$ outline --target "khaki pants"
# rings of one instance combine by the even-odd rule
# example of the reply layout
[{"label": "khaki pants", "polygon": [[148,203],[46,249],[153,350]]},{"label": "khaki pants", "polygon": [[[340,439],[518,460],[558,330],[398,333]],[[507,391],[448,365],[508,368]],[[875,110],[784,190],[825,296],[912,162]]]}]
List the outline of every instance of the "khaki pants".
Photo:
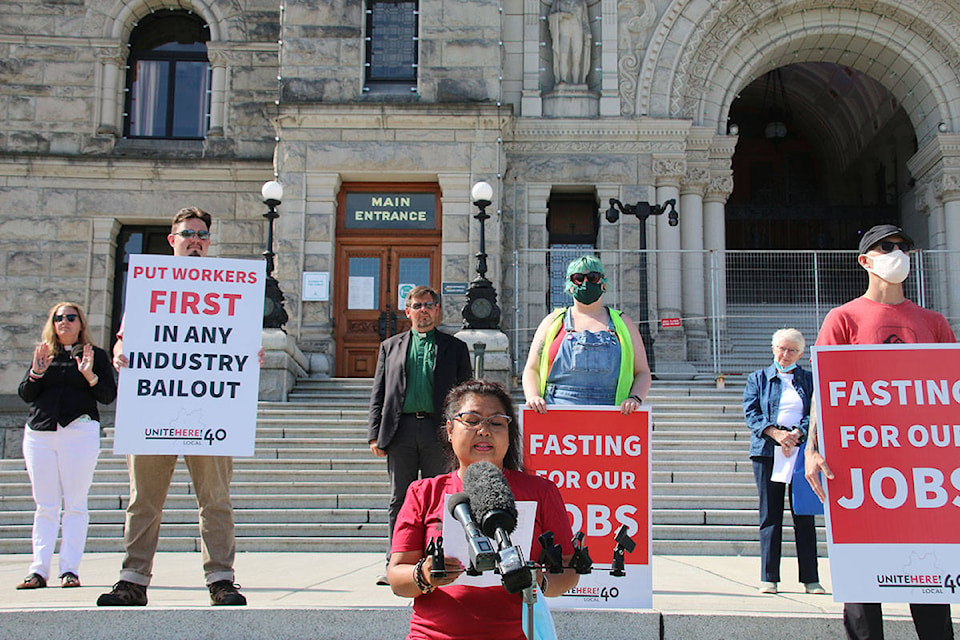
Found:
[{"label": "khaki pants", "polygon": [[[120,579],[145,586],[150,583],[154,558],[158,543],[163,508],[177,460],[177,455],[132,455],[127,458],[131,489],[124,530],[125,554]],[[232,476],[233,462],[231,457],[186,455],[184,458],[192,480],[198,502],[203,567],[207,585],[223,580],[234,581],[233,566],[235,555],[234,521],[229,489]]]}]

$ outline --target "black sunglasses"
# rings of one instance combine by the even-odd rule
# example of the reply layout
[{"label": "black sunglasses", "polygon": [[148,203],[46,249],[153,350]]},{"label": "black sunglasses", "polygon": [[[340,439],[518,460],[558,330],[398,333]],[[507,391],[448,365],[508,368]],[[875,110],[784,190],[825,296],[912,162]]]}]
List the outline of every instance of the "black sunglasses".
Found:
[{"label": "black sunglasses", "polygon": [[570,281],[575,285],[580,286],[585,280],[588,282],[594,284],[601,282],[603,276],[602,272],[593,271],[586,273],[574,273],[569,276]]},{"label": "black sunglasses", "polygon": [[205,230],[196,231],[191,229],[184,229],[180,231],[172,234],[174,235],[178,235],[185,239],[191,239],[197,237],[202,240],[209,239],[211,235],[209,231]]},{"label": "black sunglasses", "polygon": [[422,308],[429,310],[433,309],[437,306],[437,302],[415,302],[406,306],[414,310],[419,310]]},{"label": "black sunglasses", "polygon": [[67,314],[54,314],[53,319],[54,323],[59,323],[65,319],[69,322],[74,322],[79,318],[78,314],[69,313]]},{"label": "black sunglasses", "polygon": [[896,242],[894,241],[882,240],[872,249],[874,249],[886,254],[891,252],[898,248],[905,253],[911,251],[913,248],[913,242],[903,241]]}]

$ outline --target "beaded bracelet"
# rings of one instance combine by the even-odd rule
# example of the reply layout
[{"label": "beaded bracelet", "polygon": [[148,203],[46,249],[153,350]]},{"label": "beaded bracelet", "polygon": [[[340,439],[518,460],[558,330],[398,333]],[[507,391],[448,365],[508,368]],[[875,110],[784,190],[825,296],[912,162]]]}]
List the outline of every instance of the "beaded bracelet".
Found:
[{"label": "beaded bracelet", "polygon": [[435,587],[426,581],[423,575],[422,569],[426,559],[426,557],[422,557],[415,566],[413,570],[413,578],[418,588],[422,594],[427,594],[433,591]]}]

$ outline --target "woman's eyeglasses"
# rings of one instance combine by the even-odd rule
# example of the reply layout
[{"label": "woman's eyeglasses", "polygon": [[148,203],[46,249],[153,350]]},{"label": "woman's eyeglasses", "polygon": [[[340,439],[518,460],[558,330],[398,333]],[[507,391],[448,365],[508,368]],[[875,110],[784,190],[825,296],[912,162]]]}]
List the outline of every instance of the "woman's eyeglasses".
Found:
[{"label": "woman's eyeglasses", "polygon": [[913,243],[906,241],[894,241],[882,240],[874,248],[882,253],[886,254],[891,252],[898,248],[905,253],[911,251],[913,248]]},{"label": "woman's eyeglasses", "polygon": [[53,316],[54,323],[58,323],[66,320],[69,322],[74,322],[79,318],[78,314],[68,313],[70,314],[57,314]]},{"label": "woman's eyeglasses", "polygon": [[511,417],[503,414],[496,414],[485,418],[474,412],[462,412],[455,415],[454,419],[462,423],[466,429],[473,431],[477,431],[486,423],[487,429],[492,432],[499,433],[507,430],[511,422]]},{"label": "woman's eyeglasses", "polygon": [[576,286],[582,285],[585,280],[590,283],[595,284],[601,282],[603,275],[602,273],[596,271],[592,271],[587,273],[574,273],[570,275],[570,281]]},{"label": "woman's eyeglasses", "polygon": [[172,234],[173,235],[178,235],[185,239],[191,239],[197,237],[202,240],[206,240],[210,238],[211,234],[209,231],[205,230],[196,231],[191,229],[184,229],[180,231]]}]

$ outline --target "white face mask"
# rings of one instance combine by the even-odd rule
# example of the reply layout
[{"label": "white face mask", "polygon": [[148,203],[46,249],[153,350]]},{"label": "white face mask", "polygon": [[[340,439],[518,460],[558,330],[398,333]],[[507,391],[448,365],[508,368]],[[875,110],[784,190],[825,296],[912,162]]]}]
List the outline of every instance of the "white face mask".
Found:
[{"label": "white face mask", "polygon": [[898,248],[890,253],[871,256],[872,263],[873,267],[866,267],[867,270],[873,273],[885,281],[896,284],[902,283],[908,276],[910,269],[910,257]]}]

